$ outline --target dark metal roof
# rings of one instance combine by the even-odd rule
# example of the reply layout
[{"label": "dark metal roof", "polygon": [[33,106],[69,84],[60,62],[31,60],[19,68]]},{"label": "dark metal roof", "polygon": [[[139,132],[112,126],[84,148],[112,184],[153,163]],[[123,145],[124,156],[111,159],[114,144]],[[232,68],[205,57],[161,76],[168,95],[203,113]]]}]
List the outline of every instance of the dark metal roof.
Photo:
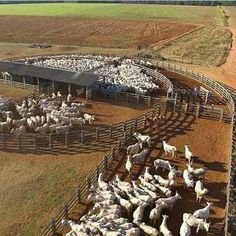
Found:
[{"label": "dark metal roof", "polygon": [[5,61],[0,61],[0,71],[9,72],[9,73],[24,76],[29,76],[43,79],[52,80],[60,82],[69,83],[82,86],[89,86],[95,82],[97,81],[99,75],[93,73],[87,72],[79,72],[66,70],[55,68],[43,67],[27,64],[22,64],[24,63]]}]

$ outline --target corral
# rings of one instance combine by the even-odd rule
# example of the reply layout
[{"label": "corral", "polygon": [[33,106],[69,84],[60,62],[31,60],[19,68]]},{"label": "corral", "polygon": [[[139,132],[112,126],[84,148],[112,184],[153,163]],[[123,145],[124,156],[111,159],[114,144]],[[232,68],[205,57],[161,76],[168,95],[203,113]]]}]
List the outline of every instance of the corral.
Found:
[{"label": "corral", "polygon": [[[142,71],[144,81],[148,75],[160,88],[151,92],[144,86],[139,89],[120,86],[118,91],[112,86],[119,77],[115,68],[108,64],[95,71],[103,77],[106,71],[113,75],[105,81],[110,85],[93,88],[92,96],[85,100],[85,91],[80,98],[76,94],[77,86],[66,79],[60,81],[60,75],[49,78],[50,73],[31,74],[24,69],[18,70],[13,66],[9,72],[12,76],[0,81],[4,96],[12,96],[20,107],[24,102],[23,96],[33,97],[39,102],[39,95],[54,96],[52,92],[62,91],[63,97],[57,99],[61,103],[71,91],[75,103],[87,103],[81,114],[87,113],[96,116],[95,121],[80,128],[76,127],[62,134],[52,133],[41,134],[31,130],[20,136],[12,135],[5,131],[1,132],[0,143],[1,154],[0,193],[0,235],[54,235],[69,232],[71,227],[62,226],[61,218],[73,219],[76,223],[93,206],[87,199],[88,194],[92,192],[92,185],[97,188],[99,173],[103,173],[103,180],[113,182],[117,173],[124,181],[137,180],[144,171],[144,167],[149,165],[151,174],[157,174],[166,177],[167,171],[154,171],[153,161],[159,158],[170,161],[171,165],[183,171],[186,167],[184,156],[184,145],[188,144],[194,155],[193,168],[208,168],[204,180],[204,185],[209,191],[199,204],[193,189],[185,189],[182,176],[177,178],[177,184],[172,190],[172,196],[177,191],[182,197],[172,209],[163,212],[170,216],[166,223],[174,235],[178,235],[182,220],[183,213],[192,213],[196,210],[205,206],[207,201],[213,203],[208,221],[211,225],[208,235],[225,235],[228,226],[227,215],[229,205],[229,171],[231,163],[232,127],[234,119],[234,102],[230,92],[219,84],[199,73],[178,65],[158,60],[149,60],[137,57],[132,58]],[[208,28],[224,29],[225,17],[220,7],[178,7],[147,5],[104,4],[102,8],[99,4],[83,5],[65,4],[63,9],[60,4],[55,4],[45,16],[45,6],[48,10],[52,5],[3,6],[0,10],[0,18],[1,32],[0,41],[4,41],[0,54],[2,58],[33,56],[34,63],[22,60],[28,64],[39,66],[39,72],[46,68],[40,69],[45,58],[55,60],[52,56],[34,57],[40,55],[52,55],[71,51],[84,53],[105,52],[109,54],[135,55],[150,52],[161,44],[169,46],[182,52],[183,43],[189,35],[203,35],[201,32],[209,33]],[[209,41],[203,36],[196,50],[190,46],[185,52],[193,64],[193,56],[216,64],[228,55],[226,50],[222,53],[222,48],[228,48],[230,44],[228,33],[222,35],[221,43],[216,46],[212,44],[215,61],[210,58],[211,53],[204,53],[205,47],[209,47]],[[136,130],[151,137],[151,147],[143,146],[149,152],[141,164],[134,164],[129,177],[126,165],[127,158],[126,151],[128,145],[134,144],[137,140],[132,136]],[[177,148],[177,159],[172,159],[164,155],[162,143],[164,140]],[[45,49],[31,49],[29,44],[17,44],[17,42],[67,44]],[[68,71],[79,79],[80,72],[78,64],[76,70],[72,68],[54,68],[62,73]],[[152,126],[152,117],[158,117],[159,121]],[[143,220],[148,224],[148,209]],[[12,42],[14,47],[9,50],[7,42]],[[30,33],[25,26],[33,26]],[[80,34],[73,35],[75,27]],[[64,59],[70,54],[57,57]],[[160,222],[154,226],[159,230]],[[2,70],[7,72],[7,67],[3,66]],[[191,236],[196,234],[193,227]],[[86,81],[86,75],[81,79]],[[127,221],[132,222],[132,216]],[[87,84],[82,85],[86,87],[91,87]],[[197,55],[195,51],[201,49]],[[14,52],[19,49],[19,54]],[[131,63],[131,67],[137,66]],[[201,231],[200,235],[206,234]]]}]

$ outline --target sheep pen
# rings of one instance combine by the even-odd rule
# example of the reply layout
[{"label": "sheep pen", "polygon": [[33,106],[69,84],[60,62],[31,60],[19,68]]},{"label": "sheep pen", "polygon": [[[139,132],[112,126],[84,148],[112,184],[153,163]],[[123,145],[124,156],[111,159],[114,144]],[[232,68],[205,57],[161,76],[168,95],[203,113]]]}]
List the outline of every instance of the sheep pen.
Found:
[{"label": "sheep pen", "polygon": [[[160,127],[147,129],[143,131],[152,137],[152,143],[144,163],[139,164],[135,164],[131,174],[132,179],[137,179],[142,172],[145,165],[150,166],[153,175],[153,160],[160,158],[169,160],[172,165],[177,166],[182,172],[185,167],[185,162],[183,157],[184,145],[188,143],[194,154],[194,167],[206,167],[208,170],[204,184],[210,191],[204,199],[214,203],[213,208],[214,212],[211,213],[210,218],[212,225],[209,234],[218,235],[222,235],[224,224],[226,194],[224,193],[227,183],[227,170],[230,145],[230,125],[222,122],[199,119],[191,114],[182,114],[172,111],[168,111],[165,117],[165,123]],[[72,188],[78,185],[77,180],[79,178],[83,182],[78,172],[73,164],[74,161],[80,162],[80,158],[86,158],[87,154],[89,159],[94,160],[94,164],[90,161],[88,167],[85,160],[82,161],[80,170],[84,178],[90,171],[96,167],[104,154],[108,153],[110,147],[105,144],[91,147],[84,145],[78,156],[73,149],[69,154],[74,154],[69,156],[67,152],[56,152],[53,154],[37,153],[42,157],[39,161],[36,154],[26,154],[28,155],[16,154],[9,156],[3,153],[3,174],[7,174],[7,163],[15,163],[20,162],[20,167],[16,166],[16,176],[27,178],[20,169],[25,161],[29,169],[33,163],[34,171],[30,171],[31,180],[25,184],[26,189],[30,189],[32,185],[31,179],[43,188],[35,191],[43,196],[49,194],[49,198],[45,197],[37,206],[37,219],[31,223],[32,227],[28,224],[20,228],[20,232],[26,235],[33,235],[40,232],[38,225],[43,226],[50,215],[51,217],[57,206],[63,203],[70,193],[74,191]],[[174,235],[178,234],[181,222],[182,214],[186,212],[192,212],[203,206],[195,201],[195,193],[191,190],[184,190],[181,178],[178,178],[175,190],[180,194],[182,198],[171,212],[166,212],[169,216],[167,224]],[[111,180],[117,171],[123,180],[131,180],[125,168],[125,157],[122,149],[119,156],[105,175],[106,180]],[[122,104],[105,104],[101,105],[104,101],[91,101],[91,107],[94,107],[101,117],[112,111],[116,120],[119,113],[120,117],[124,117]],[[161,144],[165,139],[178,149],[177,158],[173,159],[164,156]],[[51,206],[50,199],[56,198],[50,195],[50,190],[55,194],[60,190],[60,196],[55,201],[55,207],[50,211],[47,206]],[[145,114],[149,109],[144,109],[130,116],[128,114],[129,110],[126,111],[126,118],[132,118],[141,114]],[[31,213],[29,208],[24,212],[26,216],[35,219],[32,215],[36,206],[34,201]],[[68,216],[75,220],[81,215],[82,209],[73,215],[70,212]],[[61,164],[49,166],[55,156],[59,160],[63,160]],[[97,122],[101,125],[104,121],[108,124],[113,123],[114,119],[104,117],[104,120]],[[53,181],[49,184],[42,175],[51,176],[48,180]],[[72,158],[69,162],[68,168],[64,166],[67,158]],[[52,173],[53,167],[60,174]],[[66,183],[66,178],[71,183],[70,186]],[[14,233],[15,228],[13,227],[10,231]],[[135,140],[133,138],[130,144],[133,144]],[[159,176],[164,173],[158,171]],[[61,174],[65,180],[61,181]],[[64,175],[63,168],[67,170]],[[85,100],[79,99],[79,103]],[[34,200],[38,198],[34,194]],[[18,214],[22,213],[19,208]],[[6,226],[5,230],[10,230]],[[56,185],[58,180],[59,186]],[[19,181],[23,181],[19,177]]]}]

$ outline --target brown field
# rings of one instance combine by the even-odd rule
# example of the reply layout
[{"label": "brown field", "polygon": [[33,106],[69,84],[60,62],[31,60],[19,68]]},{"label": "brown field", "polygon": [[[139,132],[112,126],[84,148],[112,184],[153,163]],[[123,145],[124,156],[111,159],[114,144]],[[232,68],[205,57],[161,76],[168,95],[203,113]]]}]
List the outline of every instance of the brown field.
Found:
[{"label": "brown field", "polygon": [[0,42],[23,43],[41,43],[46,42],[52,44],[65,45],[74,45],[100,47],[131,48],[145,48],[152,44],[180,35],[197,27],[197,25],[189,23],[182,24],[177,22],[147,21],[135,20],[123,20],[103,19],[99,18],[91,19],[72,17],[41,17],[19,16],[0,16]]}]

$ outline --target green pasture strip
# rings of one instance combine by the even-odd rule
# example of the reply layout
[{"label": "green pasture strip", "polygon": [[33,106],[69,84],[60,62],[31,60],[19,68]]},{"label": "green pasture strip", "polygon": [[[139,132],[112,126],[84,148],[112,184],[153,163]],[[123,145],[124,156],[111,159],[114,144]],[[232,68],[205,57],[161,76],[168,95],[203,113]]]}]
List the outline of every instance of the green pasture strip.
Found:
[{"label": "green pasture strip", "polygon": [[187,6],[155,5],[146,4],[148,5],[134,4],[98,4],[61,3],[50,3],[48,4],[18,4],[0,5],[0,15],[14,15],[37,16],[69,16],[92,17],[106,17],[113,18],[136,19],[156,19],[160,18],[172,20],[175,19],[181,20],[198,21],[202,21],[212,19],[217,21],[221,20],[218,7]]}]

